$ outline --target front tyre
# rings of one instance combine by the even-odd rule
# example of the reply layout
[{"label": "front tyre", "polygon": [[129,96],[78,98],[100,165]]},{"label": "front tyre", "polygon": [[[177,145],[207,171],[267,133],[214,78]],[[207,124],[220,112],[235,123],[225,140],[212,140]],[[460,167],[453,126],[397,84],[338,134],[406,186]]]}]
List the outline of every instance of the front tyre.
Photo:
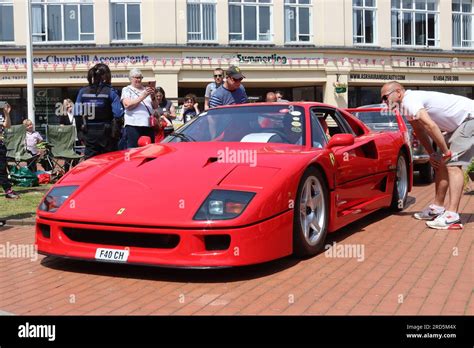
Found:
[{"label": "front tyre", "polygon": [[308,168],[303,175],[298,188],[294,210],[293,243],[293,250],[295,255],[299,257],[305,257],[317,254],[323,247],[326,236],[329,216],[328,191],[326,183],[320,170],[313,168]]},{"label": "front tyre", "polygon": [[408,162],[406,156],[403,152],[400,152],[398,156],[397,162],[396,175],[394,183],[393,193],[392,197],[391,208],[397,211],[401,211],[405,208],[408,196],[408,187],[409,183],[408,175],[409,171]]}]

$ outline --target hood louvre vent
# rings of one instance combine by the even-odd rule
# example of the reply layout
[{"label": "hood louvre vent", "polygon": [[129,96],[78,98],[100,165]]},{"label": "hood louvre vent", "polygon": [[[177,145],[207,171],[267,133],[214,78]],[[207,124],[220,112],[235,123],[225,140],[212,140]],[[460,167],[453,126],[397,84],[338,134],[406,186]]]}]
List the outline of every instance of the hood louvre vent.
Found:
[{"label": "hood louvre vent", "polygon": [[143,160],[138,166],[139,167],[147,163],[156,159],[158,157],[148,157],[144,159]]},{"label": "hood louvre vent", "polygon": [[203,167],[205,167],[213,163],[218,161],[220,159],[217,157],[209,157],[207,161]]}]

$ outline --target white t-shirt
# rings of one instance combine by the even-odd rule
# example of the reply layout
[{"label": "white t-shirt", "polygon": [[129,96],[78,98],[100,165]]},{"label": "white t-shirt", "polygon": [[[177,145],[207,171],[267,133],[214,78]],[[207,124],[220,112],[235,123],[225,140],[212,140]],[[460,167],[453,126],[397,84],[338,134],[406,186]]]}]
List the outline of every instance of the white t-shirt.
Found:
[{"label": "white t-shirt", "polygon": [[75,126],[75,120],[73,112],[67,112],[67,115],[69,119],[70,123],[70,124]]},{"label": "white t-shirt", "polygon": [[[150,96],[147,96],[146,98],[132,109],[125,109],[124,120],[124,125],[139,126],[147,127],[150,125],[149,120],[150,112],[154,112],[153,111],[152,101]],[[134,100],[140,97],[144,90],[138,90],[130,85],[123,88],[121,96],[121,100],[125,99],[125,98]]]},{"label": "white t-shirt", "polygon": [[442,131],[452,132],[470,115],[474,115],[474,101],[468,98],[456,95],[437,92],[432,91],[406,90],[402,103],[403,111],[409,120],[414,118],[418,111],[424,108],[427,112],[432,120],[437,124]]}]

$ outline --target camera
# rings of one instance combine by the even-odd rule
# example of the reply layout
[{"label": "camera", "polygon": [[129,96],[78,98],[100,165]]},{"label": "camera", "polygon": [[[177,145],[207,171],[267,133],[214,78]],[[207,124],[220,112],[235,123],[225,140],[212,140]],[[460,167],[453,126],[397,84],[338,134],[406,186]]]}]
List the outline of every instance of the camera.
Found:
[{"label": "camera", "polygon": [[0,109],[3,109],[4,108],[6,104],[9,104],[5,101],[0,101]]}]

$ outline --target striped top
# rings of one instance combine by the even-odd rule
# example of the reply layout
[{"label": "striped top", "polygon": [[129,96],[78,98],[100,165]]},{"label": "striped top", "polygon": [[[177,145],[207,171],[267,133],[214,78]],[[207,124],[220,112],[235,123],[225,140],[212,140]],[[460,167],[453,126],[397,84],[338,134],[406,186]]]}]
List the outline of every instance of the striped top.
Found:
[{"label": "striped top", "polygon": [[231,91],[225,88],[223,84],[218,88],[217,88],[210,98],[209,103],[210,109],[218,106],[238,104],[243,104],[248,102],[248,98],[245,89],[242,85],[237,89],[235,91]]}]

